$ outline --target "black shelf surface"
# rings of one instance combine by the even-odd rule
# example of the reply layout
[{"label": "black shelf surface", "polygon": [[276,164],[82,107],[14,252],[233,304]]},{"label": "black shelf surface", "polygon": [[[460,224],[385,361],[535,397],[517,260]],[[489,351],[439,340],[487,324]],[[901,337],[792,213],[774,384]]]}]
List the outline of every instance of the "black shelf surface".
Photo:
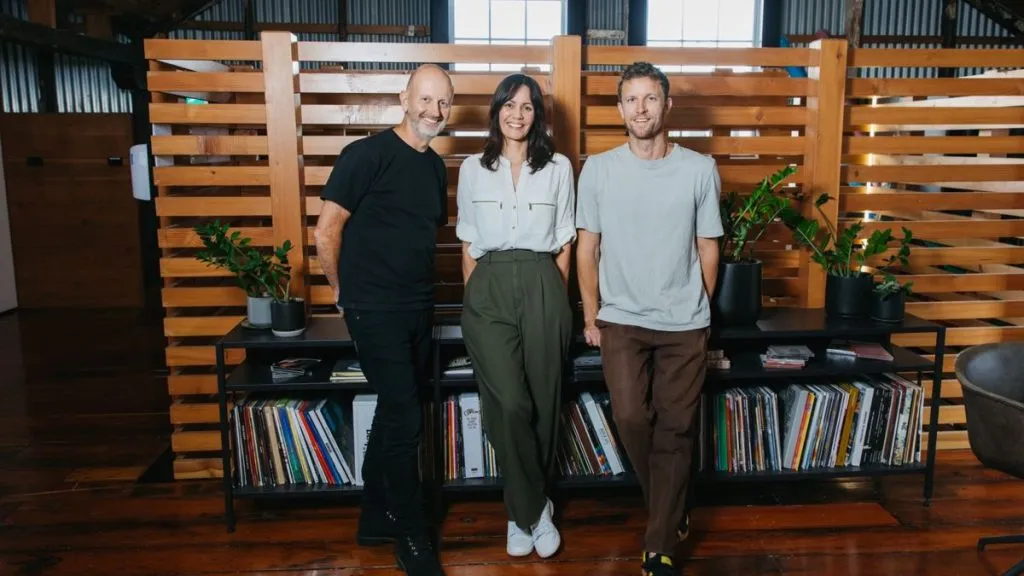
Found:
[{"label": "black shelf surface", "polygon": [[845,319],[826,316],[824,309],[812,309],[780,307],[776,308],[765,308],[756,324],[748,326],[714,327],[710,336],[718,340],[770,339],[791,338],[848,338],[906,333],[938,332],[941,326],[908,314],[902,322],[894,323],[874,321],[869,319]]},{"label": "black shelf surface", "polygon": [[233,492],[235,498],[274,498],[305,497],[319,495],[335,495],[358,494],[362,492],[363,487],[354,485],[282,485],[280,486],[254,487],[234,487]]},{"label": "black shelf surface", "polygon": [[857,467],[837,467],[795,471],[791,470],[764,472],[750,472],[746,473],[707,471],[701,472],[697,477],[702,481],[726,482],[735,481],[788,481],[827,478],[854,477],[871,477],[901,474],[921,473],[927,469],[924,463],[915,463],[901,466],[874,465]]},{"label": "black shelf surface", "polygon": [[314,316],[308,319],[306,332],[296,337],[286,338],[274,336],[270,329],[262,330],[255,330],[246,328],[239,324],[221,339],[221,344],[226,348],[276,348],[299,347],[349,347],[353,345],[345,320],[339,316],[332,317],[326,316]]},{"label": "black shelf surface", "polygon": [[286,380],[274,381],[272,377],[269,365],[253,364],[247,361],[243,361],[231,373],[226,382],[226,390],[231,391],[237,391],[260,392],[318,390],[346,390],[359,391],[371,389],[367,382],[331,382],[329,378],[334,366],[333,361],[322,362],[310,375],[298,377]]},{"label": "black shelf surface", "polygon": [[[613,486],[625,486],[638,485],[635,475],[628,473],[624,473],[617,475],[597,476],[591,475],[557,479],[556,485],[561,488],[595,488]],[[444,490],[455,491],[480,491],[501,489],[503,485],[501,478],[476,478],[472,479],[446,480],[442,486]]]},{"label": "black shelf surface", "polygon": [[[878,374],[933,369],[935,363],[900,346],[891,346],[890,352],[893,356],[893,360],[889,361],[829,356],[821,351],[802,368],[762,368],[760,357],[761,351],[743,352],[726,352],[731,364],[728,370],[707,369],[706,381],[713,382],[756,380],[776,379],[801,377],[854,376],[861,374]],[[588,368],[574,370],[573,379],[577,382],[601,382],[604,378],[601,368]]]}]

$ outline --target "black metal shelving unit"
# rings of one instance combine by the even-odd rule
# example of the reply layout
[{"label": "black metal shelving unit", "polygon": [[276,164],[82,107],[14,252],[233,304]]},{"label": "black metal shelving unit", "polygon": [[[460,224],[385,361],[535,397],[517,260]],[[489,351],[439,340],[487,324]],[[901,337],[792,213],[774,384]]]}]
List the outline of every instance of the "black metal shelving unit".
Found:
[{"label": "black metal shelving unit", "polygon": [[[900,474],[924,474],[924,504],[929,505],[934,485],[935,458],[945,336],[945,327],[909,315],[900,323],[828,318],[822,309],[766,308],[756,325],[712,329],[709,347],[725,349],[732,365],[728,371],[708,370],[704,389],[766,384],[773,380],[799,380],[850,375],[874,375],[894,372],[917,373],[917,384],[924,386],[923,373],[930,372],[932,381],[926,461],[900,466],[843,467],[779,472],[727,473],[706,469],[695,474],[696,482],[770,482],[852,477],[877,477]],[[269,365],[276,358],[299,354],[354,357],[354,346],[341,317],[311,317],[307,331],[298,338],[276,338],[268,331],[254,331],[238,326],[216,344],[226,517],[229,532],[234,530],[233,498],[268,498],[359,494],[360,486],[287,486],[260,488],[234,486],[227,402],[227,393],[246,391],[293,393],[299,391],[371,391],[367,384],[339,384],[328,381],[333,361],[325,362],[310,376],[283,382],[272,382]],[[433,398],[433,469],[427,472],[425,490],[440,498],[440,493],[500,491],[501,479],[464,479],[445,482],[439,431],[442,397],[451,391],[477,389],[476,379],[471,376],[443,377],[444,364],[454,355],[465,355],[461,334],[453,334],[460,323],[458,314],[438,314],[434,336],[433,365],[429,396]],[[816,355],[801,369],[763,369],[758,356],[770,344],[805,344]],[[892,361],[829,358],[823,351],[833,338],[882,343],[894,357]],[[637,487],[635,476],[626,473],[614,476],[586,476],[561,479],[555,483],[561,489]],[[893,334],[934,333],[937,339],[933,361],[890,342]],[[605,384],[600,368],[575,369],[568,365],[565,389],[569,392]],[[246,349],[246,360],[227,374],[223,351],[232,348]],[[574,344],[574,354],[587,349],[580,334]]]}]

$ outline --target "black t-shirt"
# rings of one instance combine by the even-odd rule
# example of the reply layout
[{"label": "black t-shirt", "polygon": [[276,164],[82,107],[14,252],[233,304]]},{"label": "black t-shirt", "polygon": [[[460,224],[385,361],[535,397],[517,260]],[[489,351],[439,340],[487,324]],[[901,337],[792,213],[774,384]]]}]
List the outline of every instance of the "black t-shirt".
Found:
[{"label": "black t-shirt", "polygon": [[336,202],[352,213],[343,229],[338,268],[340,287],[339,304],[346,309],[411,310],[433,306],[437,228],[447,223],[447,174],[443,160],[433,149],[421,153],[403,141],[392,128],[351,143],[343,149],[321,194],[322,199]]}]

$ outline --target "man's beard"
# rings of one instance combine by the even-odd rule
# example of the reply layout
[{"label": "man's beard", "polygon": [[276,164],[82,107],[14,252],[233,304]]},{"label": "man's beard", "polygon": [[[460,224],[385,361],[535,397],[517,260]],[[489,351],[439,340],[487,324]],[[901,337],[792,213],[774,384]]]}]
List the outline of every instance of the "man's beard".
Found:
[{"label": "man's beard", "polygon": [[424,139],[431,139],[437,136],[446,126],[446,122],[443,120],[438,123],[435,128],[429,128],[423,121],[423,117],[416,117],[414,118],[410,118],[410,123],[417,135]]},{"label": "man's beard", "polygon": [[626,124],[626,129],[629,134],[635,138],[640,139],[649,139],[655,137],[660,131],[663,124],[652,117],[645,125],[638,126],[631,122]]}]

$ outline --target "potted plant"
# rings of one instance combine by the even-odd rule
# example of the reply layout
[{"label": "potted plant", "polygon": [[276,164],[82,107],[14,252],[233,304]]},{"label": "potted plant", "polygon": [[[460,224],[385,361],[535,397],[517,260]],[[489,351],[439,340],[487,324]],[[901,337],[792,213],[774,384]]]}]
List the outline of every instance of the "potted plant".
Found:
[{"label": "potted plant", "polygon": [[218,220],[214,220],[193,227],[205,248],[194,255],[197,259],[211,266],[222,268],[233,274],[237,283],[247,294],[247,313],[245,326],[260,329],[265,329],[271,326],[271,306],[273,289],[267,273],[270,262],[266,254],[251,245],[251,238],[241,236],[239,230],[229,232],[229,225]]},{"label": "potted plant", "polygon": [[870,317],[875,320],[885,322],[898,322],[903,321],[906,297],[910,295],[912,290],[912,281],[901,284],[891,272],[891,268],[897,263],[904,267],[908,265],[908,260],[912,238],[912,232],[904,226],[902,230],[904,235],[900,242],[900,246],[897,251],[885,259],[885,265],[879,268],[883,275],[882,281],[875,284],[870,300]]},{"label": "potted plant", "polygon": [[272,331],[277,337],[295,337],[300,335],[306,330],[306,312],[304,299],[290,296],[290,289],[291,269],[287,255],[292,246],[290,240],[285,240],[284,244],[274,250],[275,261],[271,261],[268,275],[274,288],[272,295],[273,300],[271,305]]},{"label": "potted plant", "polygon": [[857,222],[845,227],[840,233],[820,208],[833,198],[824,192],[814,201],[814,208],[822,217],[826,227],[821,227],[818,221],[798,216],[789,219],[787,225],[792,229],[796,242],[810,249],[810,258],[826,271],[826,287],[825,308],[827,314],[847,318],[862,318],[868,316],[873,280],[872,274],[861,271],[867,260],[885,251],[892,238],[891,230],[876,230],[862,245],[856,240],[863,227],[863,223]]},{"label": "potted plant", "polygon": [[[286,256],[291,247],[291,242],[287,241],[274,252],[275,261],[270,254],[251,245],[251,238],[243,237],[239,231],[231,231],[228,224],[215,220],[195,226],[194,230],[202,241],[204,249],[197,252],[195,257],[206,264],[227,270],[234,276],[237,283],[247,294],[247,317],[244,326],[261,329],[271,328],[276,335],[302,334],[305,324],[305,306],[301,299],[289,298],[290,267]],[[296,305],[300,312],[298,319],[294,316]]]},{"label": "potted plant", "polygon": [[790,200],[797,197],[778,193],[779,187],[785,179],[797,171],[795,166],[785,166],[761,181],[749,196],[742,198],[733,190],[720,199],[720,209],[724,232],[720,239],[720,265],[718,285],[713,302],[713,310],[716,320],[726,325],[743,325],[756,322],[760,315],[762,303],[762,263],[754,255],[755,244],[766,232],[770,224],[782,217],[787,210],[791,210]]}]

